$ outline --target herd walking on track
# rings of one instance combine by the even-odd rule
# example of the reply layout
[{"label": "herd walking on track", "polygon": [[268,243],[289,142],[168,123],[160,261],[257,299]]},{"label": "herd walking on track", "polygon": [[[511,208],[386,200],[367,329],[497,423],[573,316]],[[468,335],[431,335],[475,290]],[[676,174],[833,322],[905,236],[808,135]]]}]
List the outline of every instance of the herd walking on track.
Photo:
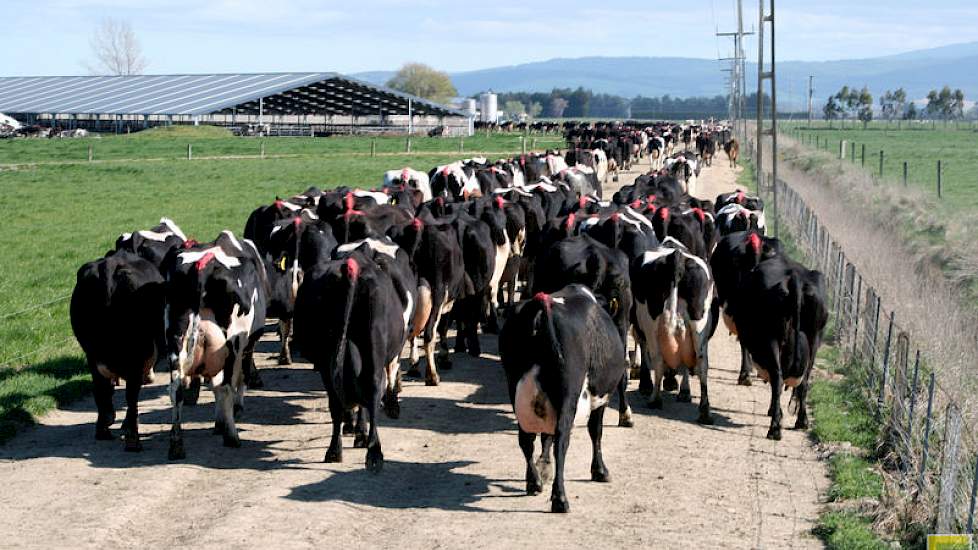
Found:
[{"label": "herd walking on track", "polygon": [[[194,405],[201,381],[209,383],[215,394],[215,431],[230,448],[241,444],[234,421],[245,412],[244,390],[263,385],[252,355],[268,318],[277,319],[281,341],[280,364],[289,364],[296,353],[313,362],[324,384],[333,427],[326,462],[343,461],[343,434],[354,435],[353,447],[366,447],[366,469],[381,472],[385,461],[377,422],[380,412],[397,419],[402,376],[422,377],[433,387],[452,363],[448,329],[455,327],[454,353],[481,354],[479,333],[499,333],[499,347],[526,465],[526,491],[540,493],[554,461],[551,510],[569,511],[562,472],[574,419],[586,419],[592,446],[591,478],[598,482],[611,480],[601,452],[603,410],[616,399],[621,427],[635,425],[625,392],[633,374],[652,407],[663,407],[662,392],[678,390],[677,401],[691,401],[690,376],[700,382],[699,422],[710,425],[708,342],[721,322],[739,337],[742,348],[741,382],[749,384],[752,365],[771,388],[769,439],[781,438],[780,392],[791,386],[798,404],[797,428],[807,428],[805,405],[808,379],[827,319],[823,277],[786,257],[778,240],[764,236],[763,202],[740,191],[710,200],[694,196],[701,163],[710,163],[719,143],[735,161],[737,146],[725,126],[658,124],[643,127],[608,124],[583,125],[567,130],[568,149],[499,160],[468,159],[422,171],[406,168],[387,171],[379,189],[309,190],[255,209],[240,238],[228,230],[207,244],[188,239],[174,222],[164,218],[157,227],[120,236],[112,252],[80,268],[71,308],[72,326],[90,365],[99,412],[96,438],[111,438],[113,386],[122,378],[126,388],[125,450],[139,451],[138,398],[158,359],[169,363],[172,416],[169,457],[175,461],[186,457],[180,425],[183,407]],[[647,161],[651,170],[604,198],[603,181]],[[406,373],[400,366],[403,349],[409,350]],[[534,461],[536,436],[541,436],[542,452]]]}]

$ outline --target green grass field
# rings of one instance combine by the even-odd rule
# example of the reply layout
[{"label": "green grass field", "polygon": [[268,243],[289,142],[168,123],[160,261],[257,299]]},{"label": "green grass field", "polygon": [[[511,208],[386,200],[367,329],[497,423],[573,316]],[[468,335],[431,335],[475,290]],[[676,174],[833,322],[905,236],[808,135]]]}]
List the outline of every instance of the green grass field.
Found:
[{"label": "green grass field", "polygon": [[[420,154],[393,154],[395,141],[404,144],[401,138],[377,138],[390,146],[392,154],[374,157],[359,153],[365,145],[369,154],[369,138],[265,138],[266,152],[278,150],[289,157],[232,159],[51,163],[0,170],[0,398],[0,441],[12,434],[17,424],[87,390],[81,355],[70,330],[68,303],[78,267],[110,250],[118,234],[155,225],[163,215],[176,221],[188,236],[204,241],[213,239],[225,227],[240,235],[248,214],[257,206],[302,191],[311,185],[327,188],[343,185],[375,187],[381,183],[382,171],[409,166],[424,170],[467,155],[457,153],[458,139],[413,138],[412,149]],[[88,140],[9,140],[0,142],[0,163],[64,160],[59,154],[86,151],[89,140],[123,158],[159,158],[164,151],[185,152],[186,142],[209,143],[213,153],[257,146],[257,139],[216,136],[213,128],[184,129]],[[521,146],[517,135],[466,138],[466,152],[479,148],[497,157],[519,153]],[[559,138],[550,137],[551,143],[539,147],[557,147]]]},{"label": "green grass field", "polygon": [[[978,145],[978,132],[973,123],[950,124],[945,127],[940,121],[934,125],[927,123],[906,124],[876,122],[864,130],[861,125],[849,125],[843,130],[837,121],[831,127],[823,120],[808,128],[806,123],[782,123],[782,130],[802,143],[815,148],[817,140],[820,148],[838,156],[840,140],[856,144],[855,164],[861,164],[862,145],[866,146],[865,169],[875,175],[879,175],[879,152],[884,151],[883,181],[902,186],[903,162],[908,162],[908,184],[925,189],[936,198],[937,160],[942,160],[943,206],[957,212],[973,209],[978,205]],[[847,145],[846,162],[850,162],[851,145]]]}]

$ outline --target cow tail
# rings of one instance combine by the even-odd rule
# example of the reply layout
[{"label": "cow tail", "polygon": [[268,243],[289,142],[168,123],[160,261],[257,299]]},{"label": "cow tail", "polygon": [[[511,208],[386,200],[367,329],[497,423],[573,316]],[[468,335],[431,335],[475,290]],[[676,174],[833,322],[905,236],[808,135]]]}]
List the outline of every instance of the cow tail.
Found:
[{"label": "cow tail", "polygon": [[346,260],[344,267],[348,286],[340,335],[333,372],[331,374],[335,390],[342,402],[343,398],[343,378],[348,340],[348,330],[353,307],[355,300],[355,296],[360,269],[359,265],[355,259],[351,257]]},{"label": "cow tail", "polygon": [[551,296],[547,293],[539,292],[534,297],[533,303],[538,304],[541,309],[541,313],[543,318],[543,326],[547,339],[552,357],[557,361],[557,368],[564,363],[563,351],[557,337],[552,314],[553,300]]},{"label": "cow tail", "polygon": [[804,368],[802,354],[802,344],[801,340],[802,336],[801,326],[803,301],[803,295],[801,278],[797,273],[793,273],[791,277],[791,292],[794,296],[794,307],[793,316],[795,344],[794,349],[794,360],[796,368],[802,367],[802,373],[804,373]]}]

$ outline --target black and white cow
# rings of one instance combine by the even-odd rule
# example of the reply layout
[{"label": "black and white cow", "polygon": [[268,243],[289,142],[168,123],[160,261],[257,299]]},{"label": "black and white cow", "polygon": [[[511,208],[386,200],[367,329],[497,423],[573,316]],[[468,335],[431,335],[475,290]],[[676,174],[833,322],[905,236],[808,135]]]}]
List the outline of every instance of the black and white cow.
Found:
[{"label": "black and white cow", "polygon": [[332,424],[331,442],[324,458],[325,462],[342,462],[343,451],[341,434],[344,416],[359,406],[354,447],[367,447],[366,468],[372,472],[379,472],[383,466],[383,455],[377,429],[380,406],[383,402],[389,415],[396,416],[396,399],[392,401],[388,373],[396,371],[398,357],[405,335],[400,299],[391,277],[371,260],[359,252],[355,251],[345,259],[323,262],[310,267],[297,297],[295,313],[296,325],[296,342],[304,356],[312,361],[326,388]]},{"label": "black and white cow", "polygon": [[736,203],[730,203],[718,210],[716,214],[716,219],[717,229],[720,235],[727,235],[736,232],[747,231],[752,230],[757,231],[763,235],[765,230],[765,218],[763,212],[751,210]]},{"label": "black and white cow", "polygon": [[186,242],[187,238],[179,227],[171,220],[165,217],[160,219],[159,224],[153,228],[120,235],[117,239],[115,245],[115,250],[119,251],[124,250],[134,253],[150,262],[158,268],[171,249],[181,246]]},{"label": "black and white cow", "polygon": [[730,296],[727,310],[736,325],[738,336],[749,354],[761,378],[771,385],[771,401],[769,412],[771,422],[767,438],[780,441],[782,414],[780,401],[783,388],[793,387],[798,404],[798,412],[795,429],[804,429],[808,427],[806,404],[809,376],[828,319],[824,278],[820,272],[812,271],[779,253],[763,259],[750,273],[737,292]]},{"label": "black and white cow", "polygon": [[[564,486],[564,467],[572,429],[577,415],[586,416],[592,444],[591,477],[593,481],[608,482],[610,477],[602,458],[601,445],[603,415],[610,396],[625,375],[624,348],[615,324],[588,288],[582,285],[570,285],[553,294],[537,293],[533,299],[523,303],[503,328],[499,341],[501,359],[506,373],[510,398],[519,426],[519,443],[526,461],[526,486],[528,495],[539,494],[550,463],[550,452],[553,447],[555,470],[551,499],[551,511],[568,513],[569,505]],[[537,433],[542,435],[541,473],[533,460]]]},{"label": "black and white cow", "polygon": [[398,186],[404,186],[421,192],[423,202],[430,201],[433,197],[431,186],[428,174],[408,167],[398,170],[389,170],[384,173],[383,186],[386,189],[392,189]]},{"label": "black and white cow", "polygon": [[691,253],[675,239],[667,238],[659,248],[647,252],[632,264],[631,269],[639,345],[644,349],[642,367],[654,369],[655,377],[650,407],[662,408],[662,380],[667,368],[680,371],[682,380],[677,401],[690,402],[689,374],[693,372],[699,376],[701,392],[698,422],[712,425],[708,394],[708,343],[716,327],[716,309],[713,298],[714,286],[709,267],[703,259]]},{"label": "black and white cow", "polygon": [[116,418],[112,398],[115,383],[121,378],[125,380],[127,411],[123,426],[126,451],[138,451],[142,449],[138,431],[138,399],[143,380],[152,381],[153,366],[163,351],[160,346],[163,331],[164,281],[157,267],[149,261],[124,249],[99,260],[84,264],[77,273],[77,282],[71,297],[70,314],[72,329],[84,353],[93,380],[95,401],[98,410],[95,437],[101,440],[113,439],[110,428]]},{"label": "black and white cow", "polygon": [[185,458],[181,423],[185,392],[199,375],[210,382],[215,395],[216,409],[215,433],[223,435],[224,446],[239,447],[240,441],[235,424],[235,414],[242,409],[246,380],[256,372],[252,352],[264,329],[268,282],[264,264],[254,244],[246,239],[240,241],[229,231],[225,231],[212,243],[173,251],[164,262],[167,283],[166,336],[171,372],[170,396],[173,408],[173,425],[171,430],[169,456],[171,460]]}]

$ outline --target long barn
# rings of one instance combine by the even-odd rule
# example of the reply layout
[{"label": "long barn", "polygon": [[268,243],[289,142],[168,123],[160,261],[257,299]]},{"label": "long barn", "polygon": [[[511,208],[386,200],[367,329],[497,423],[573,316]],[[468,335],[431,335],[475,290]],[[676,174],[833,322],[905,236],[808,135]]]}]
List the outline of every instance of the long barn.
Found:
[{"label": "long barn", "polygon": [[471,122],[463,112],[414,96],[334,73],[258,73],[254,74],[208,74],[184,75],[0,77],[0,111],[26,124],[51,125],[69,129],[78,127],[101,131],[127,132],[152,126],[178,124],[212,124],[278,135],[310,135],[340,133],[418,132],[444,126],[446,135],[468,135],[471,131]]}]

